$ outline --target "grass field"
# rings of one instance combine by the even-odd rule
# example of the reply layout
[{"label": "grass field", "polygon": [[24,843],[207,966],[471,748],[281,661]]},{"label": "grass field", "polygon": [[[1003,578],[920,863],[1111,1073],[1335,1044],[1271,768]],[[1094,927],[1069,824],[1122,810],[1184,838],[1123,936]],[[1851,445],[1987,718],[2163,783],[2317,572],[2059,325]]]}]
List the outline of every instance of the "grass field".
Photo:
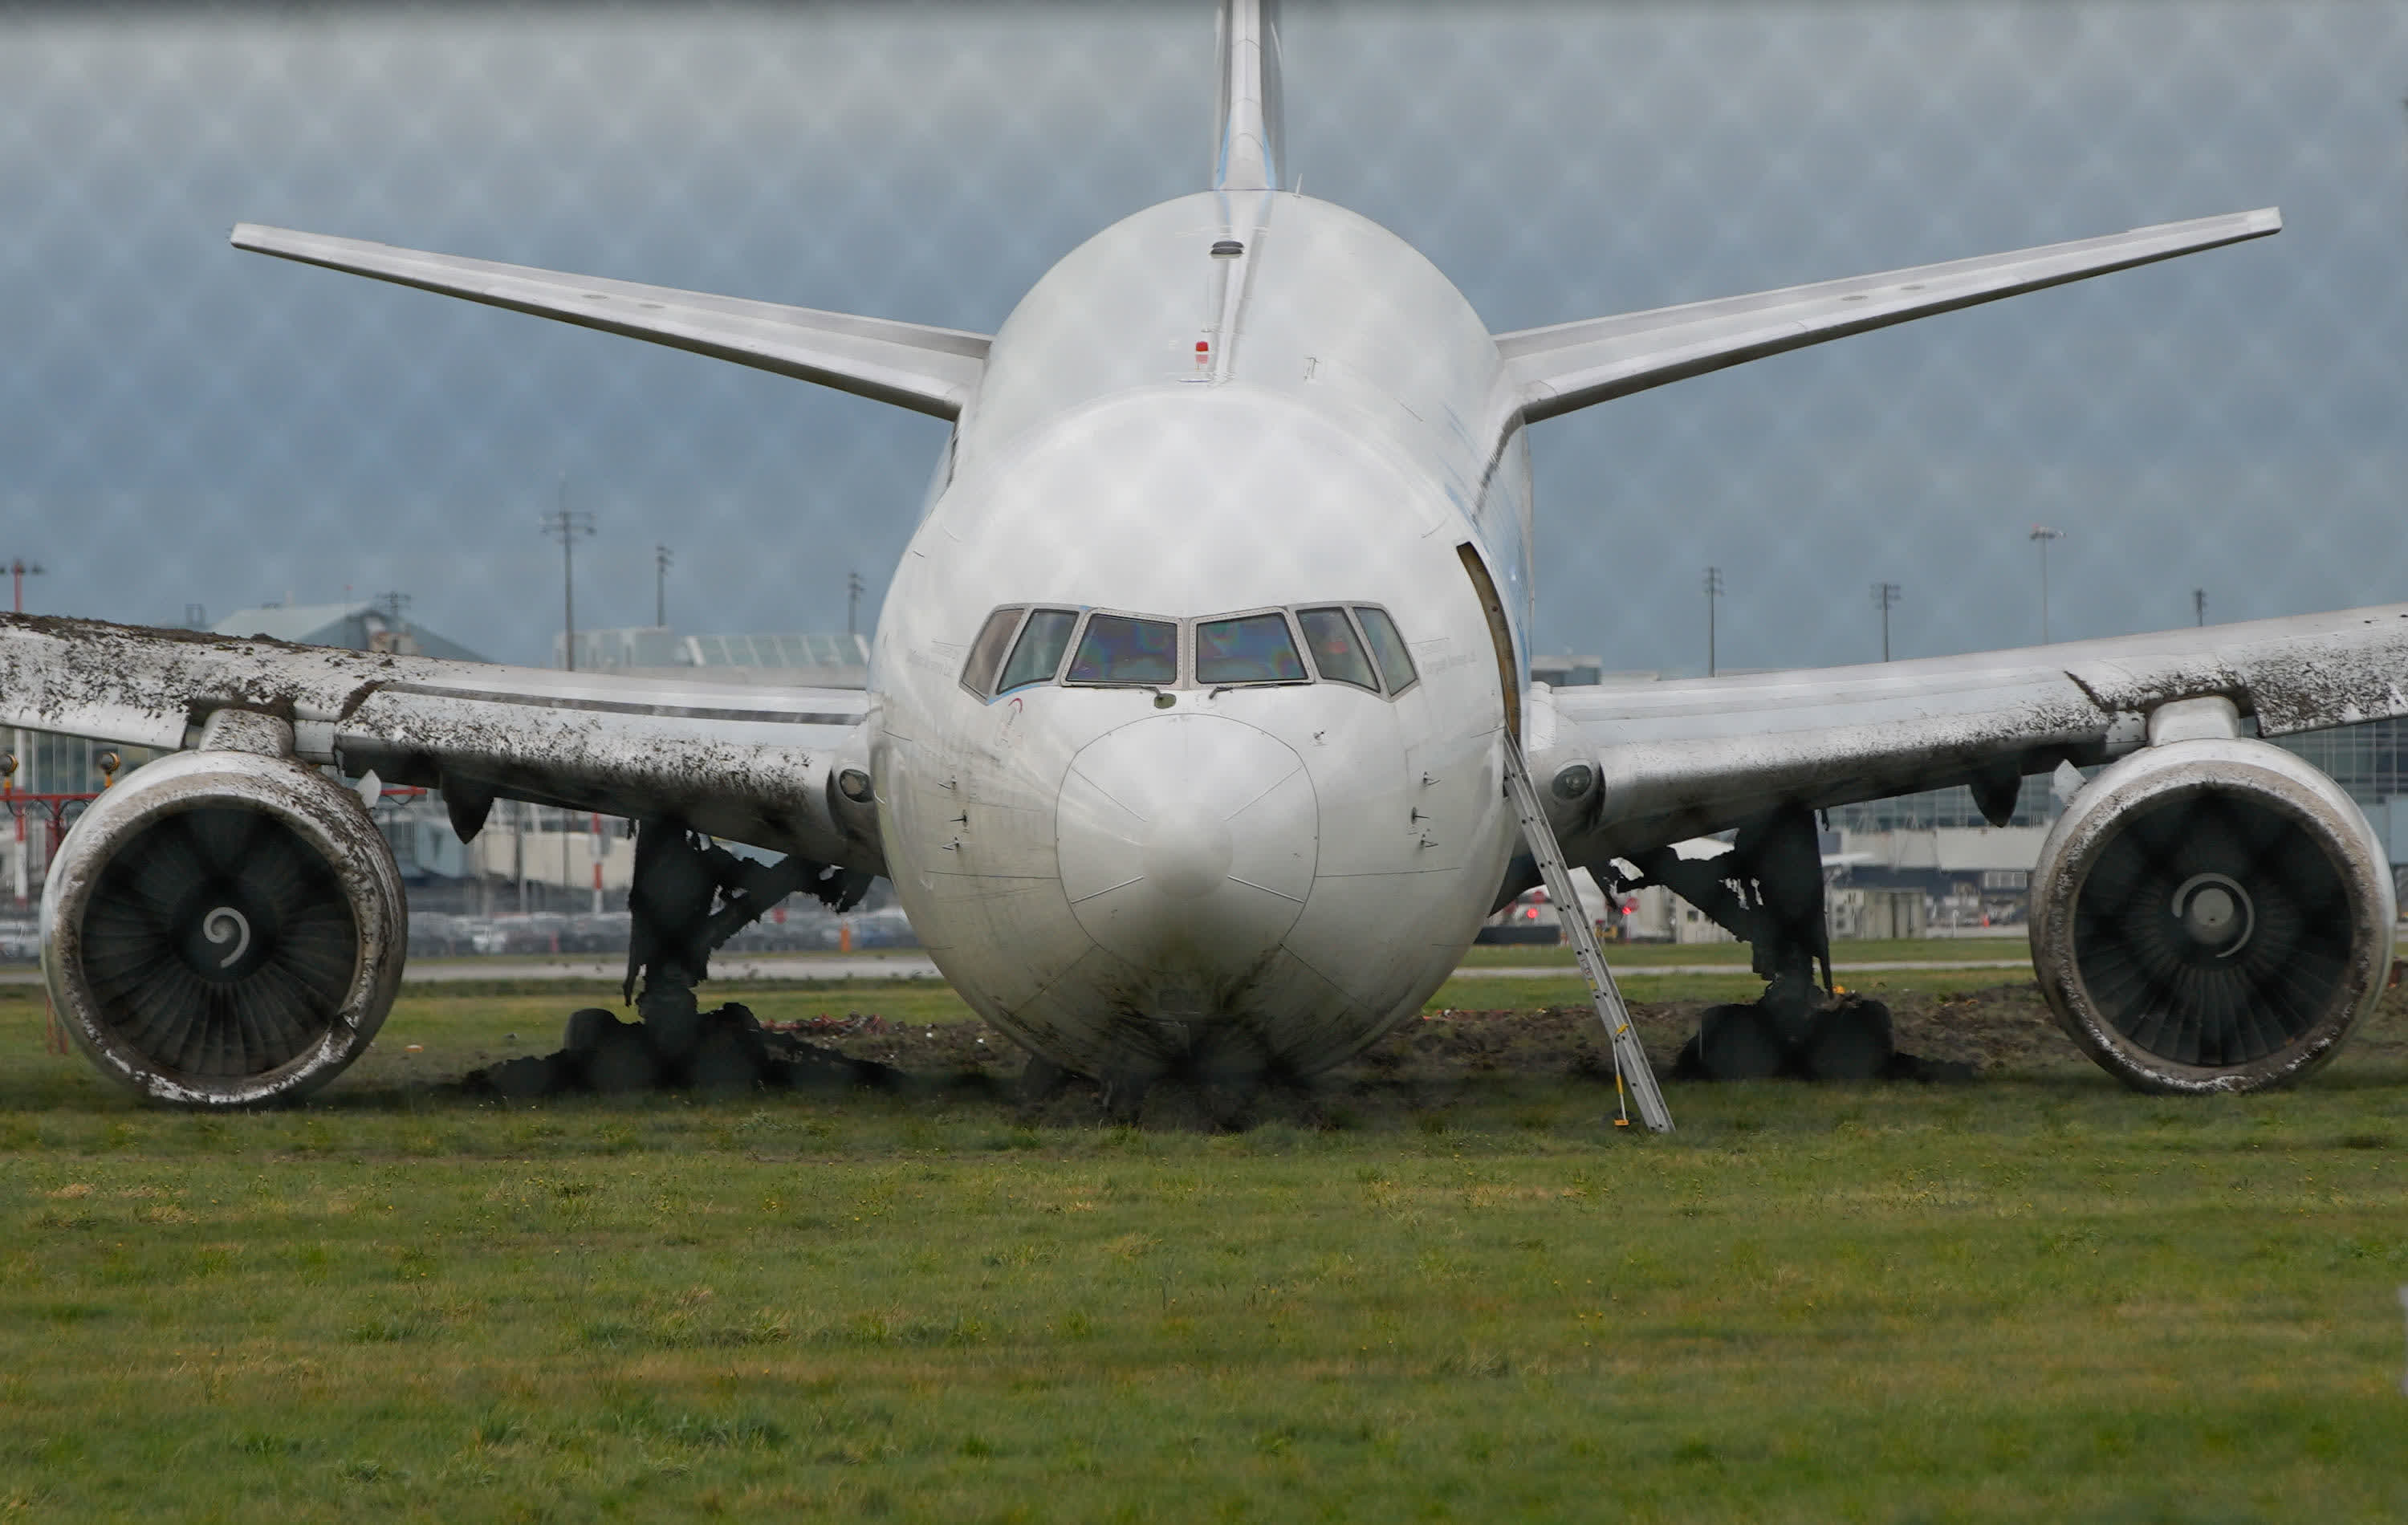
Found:
[{"label": "grass field", "polygon": [[[956,1521],[1627,1518],[1647,1520],[2397,1519],[2408,1516],[2401,1283],[2408,1281],[2408,1036],[2391,1009],[2334,1071],[2295,1093],[2188,1103],[2126,1095],[2041,1025],[2024,983],[1992,970],[1878,976],[1914,1043],[1968,1034],[1990,1070],[1964,1086],[1672,1086],[1678,1134],[1651,1140],[1602,1127],[1612,1090],[1574,1065],[1576,981],[1454,981],[1426,1020],[1334,1078],[1311,1106],[1240,1133],[1099,1126],[1076,1096],[1032,1115],[977,1091],[496,1105],[437,1084],[486,1057],[549,1049],[566,1011],[600,994],[559,986],[412,987],[374,1055],[310,1108],[206,1119],[140,1108],[42,1048],[38,995],[0,993],[0,1518],[889,1518]],[[743,989],[765,1018],[877,1012],[883,1054],[929,1074],[1009,1068],[941,985]],[[1660,1056],[1723,976],[1628,981]]]}]

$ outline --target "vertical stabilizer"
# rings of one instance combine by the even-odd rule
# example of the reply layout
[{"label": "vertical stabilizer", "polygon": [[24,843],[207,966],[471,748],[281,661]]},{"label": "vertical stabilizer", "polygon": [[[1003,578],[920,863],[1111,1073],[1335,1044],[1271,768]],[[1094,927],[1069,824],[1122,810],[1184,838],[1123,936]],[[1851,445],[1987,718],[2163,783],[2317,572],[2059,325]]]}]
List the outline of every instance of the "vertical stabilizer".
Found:
[{"label": "vertical stabilizer", "polygon": [[1276,0],[1222,0],[1218,31],[1217,130],[1212,191],[1264,191],[1279,189],[1283,159],[1280,61]]}]

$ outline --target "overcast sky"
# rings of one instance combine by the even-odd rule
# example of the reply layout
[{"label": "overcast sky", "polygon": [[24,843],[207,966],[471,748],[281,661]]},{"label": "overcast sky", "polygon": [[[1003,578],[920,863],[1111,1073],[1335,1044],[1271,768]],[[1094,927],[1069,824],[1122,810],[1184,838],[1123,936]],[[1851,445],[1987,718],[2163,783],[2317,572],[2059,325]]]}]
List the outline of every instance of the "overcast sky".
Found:
[{"label": "overcast sky", "polygon": [[[641,281],[991,330],[1050,263],[1117,216],[1202,185],[1209,153],[1211,5],[1144,7],[373,9],[0,8],[0,554],[42,561],[27,607],[140,621],[403,589],[416,619],[498,659],[544,661],[558,620],[559,563],[535,528],[561,488],[600,528],[578,550],[580,624],[649,623],[655,543],[672,546],[671,622],[694,630],[841,629],[848,570],[882,588],[910,532],[944,425],[859,399],[680,353],[229,251],[225,231],[242,219]],[[1290,5],[1286,17],[1289,150],[1308,191],[1376,218],[1426,252],[1498,330],[1999,250],[2267,204],[2284,208],[2283,236],[1684,382],[1539,426],[1540,643],[1643,669],[1703,664],[1703,568],[1724,568],[1726,667],[1868,660],[1879,653],[1870,582],[1902,583],[1895,645],[1908,655],[2034,640],[2040,623],[2032,524],[2053,525],[2053,631],[2061,638],[2188,623],[2195,585],[2223,620],[2408,597],[2408,6],[2053,4],[1436,7]]]}]

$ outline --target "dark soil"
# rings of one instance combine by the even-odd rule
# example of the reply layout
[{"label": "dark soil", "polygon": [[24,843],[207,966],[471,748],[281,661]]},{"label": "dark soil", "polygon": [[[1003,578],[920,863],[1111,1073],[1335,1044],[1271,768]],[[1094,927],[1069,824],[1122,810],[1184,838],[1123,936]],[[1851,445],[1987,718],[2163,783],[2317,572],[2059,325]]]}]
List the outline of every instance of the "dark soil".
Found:
[{"label": "dark soil", "polygon": [[[1440,1109],[1517,1080],[1586,1079],[1610,1088],[1613,1071],[1604,1032],[1594,1012],[1585,1005],[1533,1009],[1434,1010],[1332,1071],[1297,1082],[1272,1081],[1237,1092],[1226,1086],[1167,1079],[1145,1096],[1140,1119],[1148,1127],[1240,1128],[1274,1118],[1314,1127],[1347,1127],[1369,1115]],[[977,1022],[906,1023],[860,1013],[767,1026],[769,1084],[781,1088],[879,1091],[989,1098],[1033,1123],[1070,1125],[1096,1120],[1104,1111],[1100,1087],[1080,1076],[1040,1096],[1023,1088],[1027,1057],[1003,1036]],[[1897,1048],[1922,1062],[1926,1076],[1978,1081],[1990,1076],[2086,1073],[2091,1063],[2058,1029],[2032,982],[2028,980],[1956,995],[1881,992],[1892,1014]],[[1632,1002],[1633,1016],[1658,1078],[1670,1082],[1678,1054],[1709,1001]],[[2408,1022],[2399,1021],[2407,993],[2394,988],[2355,1038],[2344,1066],[2371,1062],[2396,1071],[2408,1063]]]},{"label": "dark soil", "polygon": [[[1147,1126],[1235,1127],[1275,1118],[1313,1126],[1345,1126],[1359,1115],[1444,1107],[1498,1081],[1585,1078],[1610,1087],[1613,1071],[1604,1032],[1593,1010],[1584,1005],[1534,1009],[1439,1010],[1393,1033],[1341,1067],[1301,1082],[1233,1098],[1215,1087],[1165,1082],[1146,1098],[1142,1117]],[[1980,1074],[2087,1068],[2088,1062],[2059,1031],[2030,981],[1944,998],[1885,991],[1901,1052]],[[1015,1098],[1028,1120],[1065,1124],[1096,1118],[1102,1104],[1097,1086],[1080,1079],[1051,1097],[1021,1098],[1017,1086],[1026,1059],[1009,1042],[977,1023],[900,1026],[864,1015],[810,1025],[810,1041],[910,1075],[922,1086],[968,1086]],[[1708,1002],[1631,1003],[1634,1018],[1658,1077],[1670,1079],[1677,1054]]]},{"label": "dark soil", "polygon": [[[1481,1073],[1546,1076],[1612,1073],[1604,1033],[1593,1009],[1584,1005],[1539,1009],[1440,1010],[1398,1030],[1316,1082],[1340,1087],[1369,1081],[1441,1083]],[[2030,981],[1947,998],[1886,992],[1899,1049],[1930,1059],[1972,1063],[1981,1072],[2088,1063],[2057,1029]],[[796,1036],[927,1079],[967,1072],[1014,1080],[1025,1061],[1022,1052],[983,1025],[966,1023],[909,1027],[858,1015],[841,1022],[796,1024]],[[1630,1004],[1641,1036],[1659,1074],[1667,1074],[1708,1001]]]}]

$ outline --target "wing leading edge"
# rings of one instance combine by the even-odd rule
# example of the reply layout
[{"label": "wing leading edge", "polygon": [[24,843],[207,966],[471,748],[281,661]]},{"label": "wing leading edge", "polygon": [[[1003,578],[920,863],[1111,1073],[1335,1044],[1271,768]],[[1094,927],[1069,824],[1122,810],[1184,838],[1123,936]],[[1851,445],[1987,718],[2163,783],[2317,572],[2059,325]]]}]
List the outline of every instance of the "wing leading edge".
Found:
[{"label": "wing leading edge", "polygon": [[2148,713],[2175,699],[2227,697],[2269,737],[2408,714],[2408,604],[1983,654],[1872,665],[1557,690],[1552,694],[1553,736],[1532,735],[1548,773],[1574,759],[1594,761],[1601,775],[1600,807],[1565,844],[1577,861],[1589,862],[1734,826],[1778,805],[1820,808],[1963,783],[1998,788],[2066,761],[2087,766],[2143,745]]},{"label": "wing leading edge", "polygon": [[231,233],[233,246],[645,340],[818,383],[949,420],[957,418],[982,377],[990,338],[969,332],[576,275],[243,223]]},{"label": "wing leading edge", "polygon": [[876,844],[836,818],[826,790],[830,774],[859,742],[869,698],[857,690],[753,687],[530,669],[168,632],[96,622],[0,614],[0,723],[168,750],[194,745],[208,714],[226,707],[264,711],[293,722],[297,756],[359,776],[373,769],[384,782],[439,787],[467,835],[494,798],[513,798],[622,816],[676,818],[714,836],[880,872]]},{"label": "wing leading edge", "polygon": [[2125,233],[1714,300],[1507,333],[1496,340],[1518,390],[1524,418],[1535,422],[1686,378],[1846,336],[2280,232],[2280,211],[2265,209],[2132,230]]}]

